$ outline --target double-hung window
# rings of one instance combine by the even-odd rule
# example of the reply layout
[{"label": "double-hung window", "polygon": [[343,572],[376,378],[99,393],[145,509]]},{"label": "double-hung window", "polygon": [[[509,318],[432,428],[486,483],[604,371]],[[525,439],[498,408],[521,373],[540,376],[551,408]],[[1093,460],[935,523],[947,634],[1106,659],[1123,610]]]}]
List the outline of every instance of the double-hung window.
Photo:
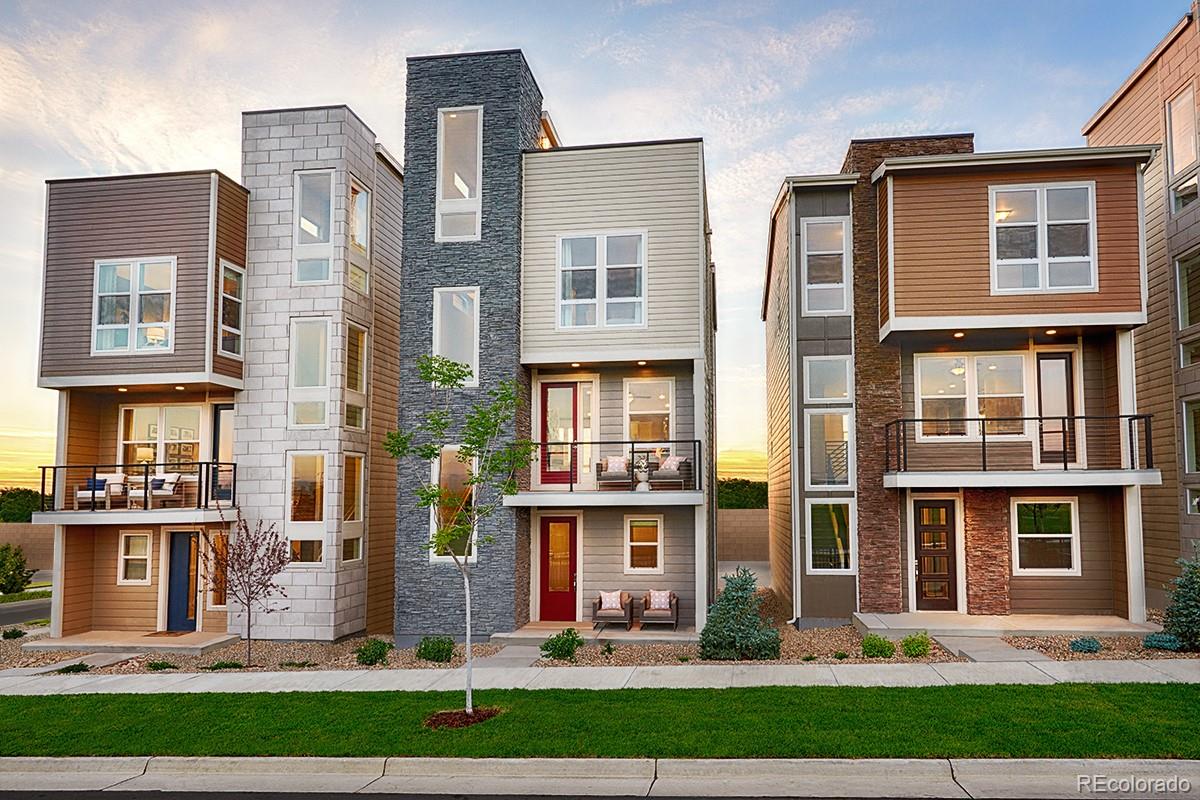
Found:
[{"label": "double-hung window", "polygon": [[1198,199],[1196,168],[1200,155],[1197,143],[1197,114],[1194,88],[1189,84],[1166,103],[1167,149],[1167,159],[1173,212],[1178,213]]},{"label": "double-hung window", "polygon": [[1023,294],[1043,292],[1067,292],[1094,291],[1098,287],[1096,269],[1095,186],[1093,182],[990,187],[991,216],[992,294]]},{"label": "double-hung window", "polygon": [[297,284],[317,284],[328,283],[331,279],[332,260],[333,186],[334,170],[296,172],[294,178],[294,214],[293,249],[294,267],[293,282]]},{"label": "double-hung window", "polygon": [[171,257],[160,259],[97,261],[94,286],[93,323],[93,353],[139,352],[170,352],[173,348],[173,331],[176,259]]},{"label": "double-hung window", "polygon": [[[460,455],[460,447],[456,445],[443,446],[438,458],[434,460],[431,472],[431,485],[437,486],[440,491],[440,501],[430,509],[430,537],[432,541],[439,530],[464,529],[473,510],[474,494],[474,484],[470,481],[478,465],[474,459],[468,460]],[[464,533],[430,550],[430,561],[453,561],[452,554],[460,559],[475,560],[475,529]]]},{"label": "double-hung window", "polygon": [[1024,387],[1025,357],[1020,354],[964,354],[915,357],[918,428],[918,437],[978,437],[982,428],[988,437],[1024,435],[1025,391]]},{"label": "double-hung window", "polygon": [[244,304],[245,296],[245,273],[243,269],[223,261],[221,265],[222,276],[220,310],[220,350],[221,354],[239,358],[243,357]]},{"label": "double-hung window", "polygon": [[644,232],[610,232],[612,233],[562,236],[558,244],[558,327],[563,328],[614,327],[637,327],[646,324],[646,236]]},{"label": "double-hung window", "polygon": [[151,534],[142,532],[121,532],[120,537],[120,546],[118,558],[117,585],[151,585]]},{"label": "double-hung window", "polygon": [[352,181],[350,186],[349,219],[349,255],[348,282],[350,287],[362,294],[367,294],[369,285],[370,259],[371,193],[356,181]]},{"label": "double-hung window", "polygon": [[1012,531],[1013,575],[1081,575],[1078,507],[1076,498],[1054,498],[1040,499],[1012,498],[1010,511]]},{"label": "double-hung window", "polygon": [[432,354],[467,365],[472,374],[463,385],[470,387],[479,386],[479,287],[447,287],[434,289]]},{"label": "double-hung window", "polygon": [[438,109],[437,133],[435,241],[477,241],[481,235],[481,201],[483,110],[481,106]]},{"label": "double-hung window", "polygon": [[289,377],[289,425],[294,428],[317,428],[326,427],[328,423],[329,385],[329,358],[330,322],[328,318],[294,318],[291,322]]},{"label": "double-hung window", "polygon": [[287,470],[288,500],[286,531],[290,545],[292,563],[309,564],[319,563],[323,561],[326,454],[322,452],[288,452]]},{"label": "double-hung window", "polygon": [[346,377],[345,422],[346,427],[361,430],[366,428],[368,335],[366,330],[351,323],[348,327],[346,350]]},{"label": "double-hung window", "polygon": [[664,573],[663,534],[664,515],[639,515],[624,517],[625,544],[624,549],[624,574],[655,574],[660,575]]},{"label": "double-hung window", "polygon": [[802,218],[800,236],[801,242],[802,314],[806,316],[823,316],[850,314],[849,297],[850,250],[848,240],[849,219],[844,217]]}]

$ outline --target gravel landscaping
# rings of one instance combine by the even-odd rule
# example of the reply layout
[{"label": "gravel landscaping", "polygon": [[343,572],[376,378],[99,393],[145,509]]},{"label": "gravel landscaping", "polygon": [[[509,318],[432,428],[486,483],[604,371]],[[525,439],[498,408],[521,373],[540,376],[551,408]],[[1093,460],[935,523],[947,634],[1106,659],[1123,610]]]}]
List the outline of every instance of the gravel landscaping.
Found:
[{"label": "gravel landscaping", "polygon": [[1101,650],[1096,653],[1083,653],[1073,652],[1068,648],[1074,636],[1049,636],[1047,637],[1004,637],[1004,641],[1016,648],[1034,650],[1041,652],[1056,660],[1067,661],[1196,658],[1200,657],[1199,653],[1179,652],[1142,648],[1142,637],[1134,636],[1094,637],[1101,643]]},{"label": "gravel landscaping", "polygon": [[38,637],[48,635],[50,627],[43,625],[34,626],[28,625],[13,625],[0,628],[5,631],[14,628],[25,631],[27,635],[16,639],[0,639],[0,669],[40,667],[79,657],[88,654],[85,652],[70,651],[52,652],[22,652],[22,645]]}]

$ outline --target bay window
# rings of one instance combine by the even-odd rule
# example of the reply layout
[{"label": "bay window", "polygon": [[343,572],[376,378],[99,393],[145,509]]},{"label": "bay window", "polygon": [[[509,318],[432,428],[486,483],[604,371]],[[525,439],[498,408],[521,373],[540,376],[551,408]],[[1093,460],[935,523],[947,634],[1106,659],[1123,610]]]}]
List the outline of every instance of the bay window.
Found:
[{"label": "bay window", "polygon": [[990,187],[990,227],[992,258],[992,294],[1092,291],[1097,288],[1096,271],[1095,186],[1092,182]]},{"label": "bay window", "polygon": [[483,111],[481,106],[438,109],[437,130],[435,242],[480,240],[481,230],[481,203]]},{"label": "bay window", "polygon": [[849,300],[850,249],[847,235],[849,220],[843,217],[804,218],[801,222],[801,251],[802,311],[803,316],[830,316],[850,313]]},{"label": "bay window", "polygon": [[646,236],[644,232],[612,232],[608,233],[560,237],[558,241],[557,263],[558,269],[558,305],[557,320],[559,328],[615,327],[637,327],[645,324],[646,272]]},{"label": "bay window", "polygon": [[170,352],[173,348],[173,331],[176,259],[172,257],[160,259],[97,261],[95,267],[92,349],[94,353],[141,352]]},{"label": "bay window", "polygon": [[353,561],[361,558],[365,499],[365,457],[361,454],[346,454],[344,458],[343,483],[342,544],[342,562]]},{"label": "bay window", "polygon": [[289,426],[296,428],[318,428],[327,426],[327,409],[329,398],[329,320],[325,318],[294,318],[291,324],[289,375]]},{"label": "bay window", "polygon": [[434,292],[432,353],[470,367],[471,374],[464,385],[470,387],[479,386],[479,287],[454,287],[450,288],[436,288]]},{"label": "bay window", "polygon": [[1025,434],[1025,422],[1019,418],[1025,416],[1025,357],[1021,354],[992,353],[921,356],[915,356],[918,437],[976,437],[980,435],[981,423],[987,436],[1019,436]]},{"label": "bay window", "polygon": [[1027,499],[1014,497],[1011,502],[1013,575],[1079,575],[1081,571],[1077,499],[1071,498]]}]

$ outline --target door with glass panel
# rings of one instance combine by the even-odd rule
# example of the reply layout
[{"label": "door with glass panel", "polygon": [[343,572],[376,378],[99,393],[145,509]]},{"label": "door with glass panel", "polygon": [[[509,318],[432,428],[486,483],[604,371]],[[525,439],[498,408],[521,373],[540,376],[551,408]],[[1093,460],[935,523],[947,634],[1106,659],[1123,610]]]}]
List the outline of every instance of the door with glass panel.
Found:
[{"label": "door with glass panel", "polygon": [[956,546],[954,525],[955,515],[955,504],[953,500],[915,501],[913,505],[915,518],[916,610],[957,610]]},{"label": "door with glass panel", "polygon": [[232,500],[233,477],[234,423],[235,410],[233,404],[220,404],[213,407],[213,438],[212,446],[213,460],[218,463],[213,464],[209,487],[212,499],[227,501]]},{"label": "door with glass panel", "polygon": [[577,519],[573,517],[542,517],[540,525],[540,619],[544,621],[574,621],[576,617],[576,583],[577,565],[576,536]]},{"label": "door with glass panel", "polygon": [[1038,440],[1040,461],[1046,464],[1075,462],[1077,458],[1077,424],[1073,417],[1075,413],[1074,400],[1074,375],[1073,354],[1069,352],[1037,353],[1039,433]]},{"label": "door with glass panel", "polygon": [[541,462],[541,482],[547,484],[573,483],[578,477],[578,456],[571,444],[578,440],[576,435],[578,420],[577,396],[578,384],[571,382],[541,384],[542,433]]}]

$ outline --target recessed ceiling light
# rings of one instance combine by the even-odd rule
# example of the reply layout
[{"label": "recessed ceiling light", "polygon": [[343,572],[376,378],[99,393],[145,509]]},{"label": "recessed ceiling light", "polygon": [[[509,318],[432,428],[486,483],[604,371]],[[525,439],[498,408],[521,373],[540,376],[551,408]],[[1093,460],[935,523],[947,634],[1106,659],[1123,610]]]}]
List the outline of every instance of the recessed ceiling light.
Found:
[{"label": "recessed ceiling light", "polygon": [[181,385],[178,385],[173,388],[178,391],[184,391],[185,387]]},{"label": "recessed ceiling light", "polygon": [[1046,335],[1054,335],[1058,332],[1057,331],[1056,329],[1048,329],[1045,331]]},{"label": "recessed ceiling light", "polygon": [[953,338],[959,339],[964,338],[965,334],[964,332],[960,331],[953,333]]},{"label": "recessed ceiling light", "polygon": [[573,362],[572,364],[571,362],[571,367],[575,368],[579,368],[581,363],[577,362]]},{"label": "recessed ceiling light", "polygon": [[126,387],[118,387],[117,391],[123,393],[127,392],[128,391]]},{"label": "recessed ceiling light", "polygon": [[636,362],[638,366],[644,366],[648,363],[644,360],[640,360]]}]

